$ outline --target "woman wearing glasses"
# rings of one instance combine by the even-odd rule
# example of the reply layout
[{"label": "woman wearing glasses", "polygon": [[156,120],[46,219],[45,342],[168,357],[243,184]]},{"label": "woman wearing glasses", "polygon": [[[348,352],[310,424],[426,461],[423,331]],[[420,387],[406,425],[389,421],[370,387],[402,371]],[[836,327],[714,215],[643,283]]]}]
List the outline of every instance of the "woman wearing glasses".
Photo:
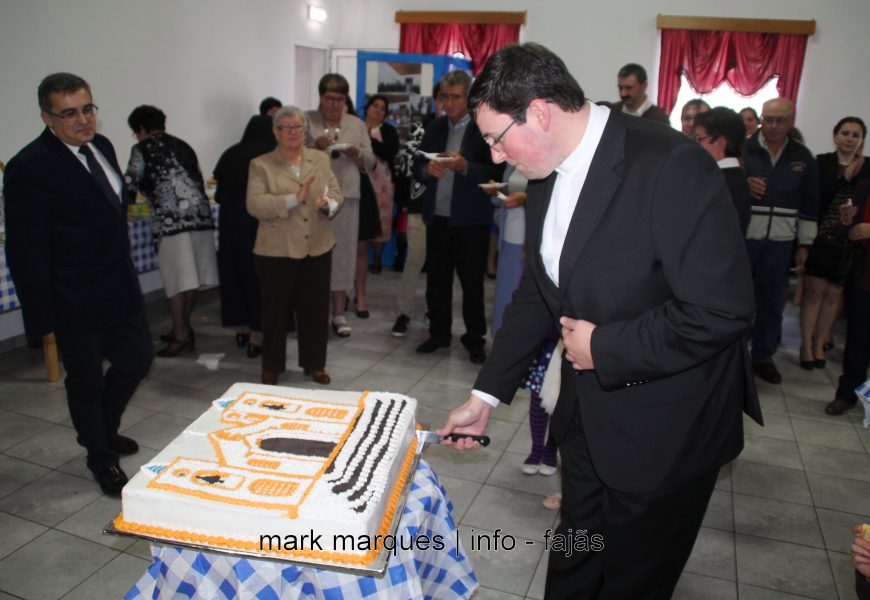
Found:
[{"label": "woman wearing glasses", "polygon": [[348,337],[352,332],[345,315],[348,298],[347,294],[354,286],[358,239],[360,183],[360,170],[370,171],[374,168],[375,160],[369,135],[364,123],[357,116],[345,113],[346,100],[349,93],[348,81],[340,74],[326,74],[321,78],[318,88],[320,99],[319,109],[306,112],[306,141],[316,149],[326,151],[329,155],[331,169],[335,174],[345,200],[344,205],[332,222],[332,230],[337,241],[332,254],[332,271],[330,285],[332,300],[332,327],[339,337]]},{"label": "woman wearing glasses", "polygon": [[182,140],[165,133],[165,113],[153,106],[142,105],[133,110],[128,118],[128,123],[138,142],[132,149],[126,175],[128,191],[134,200],[138,191],[152,203],[152,236],[157,249],[158,264],[170,307],[172,330],[161,338],[168,344],[156,354],[163,357],[174,357],[184,350],[195,351],[195,341],[191,323],[191,315],[197,289],[218,286],[217,263],[213,231],[214,223],[196,155],[192,148]]},{"label": "woman wearing glasses", "polygon": [[317,383],[327,385],[331,380],[325,369],[327,340],[327,322],[332,256],[337,241],[330,227],[330,219],[342,205],[342,194],[335,176],[329,167],[330,160],[324,153],[304,147],[304,117],[297,107],[281,107],[273,117],[273,129],[277,144],[276,150],[253,159],[250,164],[247,193],[247,209],[259,222],[254,250],[256,267],[261,285],[263,337],[262,383],[276,385],[279,376],[285,369],[287,324],[291,314],[297,314],[298,365]]}]

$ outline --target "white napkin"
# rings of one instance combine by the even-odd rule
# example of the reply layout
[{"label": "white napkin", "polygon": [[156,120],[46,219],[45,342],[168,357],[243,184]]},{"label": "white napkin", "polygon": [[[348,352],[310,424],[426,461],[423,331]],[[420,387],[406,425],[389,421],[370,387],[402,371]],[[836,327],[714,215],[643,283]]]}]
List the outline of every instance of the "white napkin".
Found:
[{"label": "white napkin", "polygon": [[204,365],[208,370],[218,370],[218,365],[219,361],[225,357],[225,353],[201,353],[197,359],[197,363]]}]

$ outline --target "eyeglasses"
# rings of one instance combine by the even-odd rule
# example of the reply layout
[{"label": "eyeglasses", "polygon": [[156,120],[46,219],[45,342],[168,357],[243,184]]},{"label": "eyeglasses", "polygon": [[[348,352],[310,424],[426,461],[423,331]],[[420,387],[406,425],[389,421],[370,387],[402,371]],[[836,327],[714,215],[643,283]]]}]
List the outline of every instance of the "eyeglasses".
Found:
[{"label": "eyeglasses", "polygon": [[80,109],[72,108],[65,109],[59,113],[48,111],[46,113],[67,122],[71,122],[78,118],[80,114],[88,118],[95,117],[99,108],[96,105],[91,103],[84,106]]},{"label": "eyeglasses", "polygon": [[780,124],[780,125],[788,123],[791,117],[785,116],[776,116],[762,115],[761,120],[763,123],[771,125]]},{"label": "eyeglasses", "polygon": [[325,95],[321,97],[322,101],[334,104],[346,103],[346,95]]},{"label": "eyeglasses", "polygon": [[491,148],[495,147],[496,145],[500,143],[506,134],[517,121],[513,118],[506,128],[494,139],[488,137],[484,137],[485,143]]},{"label": "eyeglasses", "polygon": [[303,125],[279,125],[274,128],[282,132],[295,132],[299,131],[303,129]]}]

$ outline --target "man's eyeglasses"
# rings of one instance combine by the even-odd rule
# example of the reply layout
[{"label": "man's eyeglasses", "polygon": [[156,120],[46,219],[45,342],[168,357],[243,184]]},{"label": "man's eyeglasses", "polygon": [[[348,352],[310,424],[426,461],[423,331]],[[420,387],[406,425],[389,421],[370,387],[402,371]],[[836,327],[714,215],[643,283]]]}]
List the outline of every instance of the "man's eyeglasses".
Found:
[{"label": "man's eyeglasses", "polygon": [[491,149],[495,146],[500,143],[506,134],[510,129],[517,121],[513,118],[507,126],[497,137],[493,139],[489,137],[484,137],[485,142]]},{"label": "man's eyeglasses", "polygon": [[279,125],[274,128],[282,132],[296,132],[304,128],[302,125]]},{"label": "man's eyeglasses", "polygon": [[776,116],[762,115],[761,120],[764,123],[770,125],[783,125],[789,122],[790,117],[784,116]]},{"label": "man's eyeglasses", "polygon": [[71,122],[77,119],[79,115],[83,115],[87,118],[95,117],[99,108],[96,105],[91,103],[84,106],[81,109],[71,108],[66,109],[57,113],[49,111],[45,111],[49,114],[66,122]]}]

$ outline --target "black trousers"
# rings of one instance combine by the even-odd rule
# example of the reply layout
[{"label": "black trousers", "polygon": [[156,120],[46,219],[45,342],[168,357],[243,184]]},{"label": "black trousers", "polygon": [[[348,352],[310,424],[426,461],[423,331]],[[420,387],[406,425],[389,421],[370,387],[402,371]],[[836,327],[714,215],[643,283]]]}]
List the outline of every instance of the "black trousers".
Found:
[{"label": "black trousers", "polygon": [[331,264],[331,251],[324,254],[297,259],[278,257],[254,256],[261,287],[263,331],[263,342],[262,369],[278,374],[286,370],[286,336],[288,323],[295,311],[296,318],[299,366],[311,370],[324,368],[326,362],[329,314],[329,296]]},{"label": "black trousers", "polygon": [[[647,493],[630,493],[609,488],[598,478],[577,415],[569,433],[560,447],[563,493],[561,520],[554,537],[562,534],[564,540],[591,540],[585,552],[581,546],[569,545],[570,554],[551,543],[545,595],[546,600],[654,600],[670,598],[692,549],[716,481],[718,470],[674,489]],[[593,546],[592,541],[602,544],[600,549]]]},{"label": "black trousers", "polygon": [[[154,350],[145,313],[143,309],[127,315],[118,323],[106,324],[96,330],[74,331],[56,330],[56,338],[66,372],[65,384],[70,415],[78,436],[79,443],[87,449],[87,467],[95,472],[109,468],[118,462],[118,454],[109,448],[109,443],[118,433],[122,414],[140,382],[147,374],[153,360]],[[109,360],[109,368],[104,372],[103,359]]]},{"label": "black trousers", "polygon": [[853,390],[867,379],[867,373],[870,366],[870,292],[858,289],[853,286],[847,286],[845,293],[845,307],[847,335],[843,358],[843,372],[839,379],[836,398],[855,404],[858,401]]},{"label": "black trousers", "polygon": [[450,227],[448,218],[435,216],[427,228],[426,248],[427,264],[427,278],[426,299],[430,323],[429,332],[432,337],[448,343],[451,337],[454,271],[458,277],[462,288],[462,311],[466,332],[462,339],[465,347],[483,347],[486,330],[486,321],[484,307],[484,281],[486,269],[486,259],[489,240],[489,225]]}]

